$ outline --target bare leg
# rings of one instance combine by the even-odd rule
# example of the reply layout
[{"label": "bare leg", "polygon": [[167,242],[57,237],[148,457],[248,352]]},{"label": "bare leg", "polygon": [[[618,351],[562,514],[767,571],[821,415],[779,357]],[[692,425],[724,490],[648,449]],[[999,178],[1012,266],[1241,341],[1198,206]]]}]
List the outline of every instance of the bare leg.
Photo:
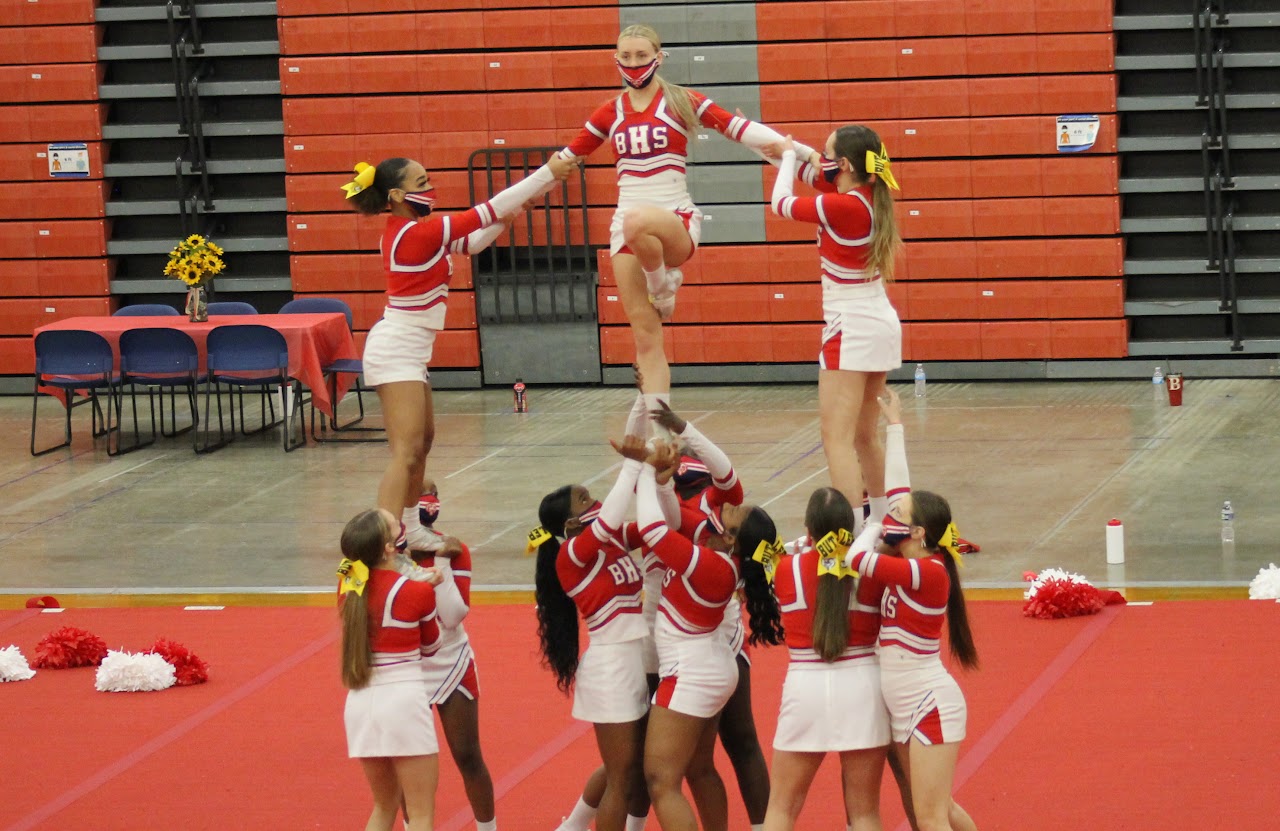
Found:
[{"label": "bare leg", "polygon": [[883,831],[879,810],[880,789],[887,747],[841,752],[842,781],[846,811],[852,831]]},{"label": "bare leg", "polygon": [[479,736],[479,715],[478,702],[457,691],[436,707],[445,738],[463,781],[465,791],[477,822],[489,822],[495,818],[494,790],[491,776],[483,757]]},{"label": "bare leg", "polygon": [[435,796],[438,779],[438,753],[427,756],[399,757],[392,759],[404,799],[407,817],[412,818],[406,822],[407,827],[416,831],[432,831],[434,820]]},{"label": "bare leg", "polygon": [[794,828],[814,778],[824,758],[825,753],[804,753],[774,750],[770,794],[767,812],[764,822],[765,831],[790,831]]},{"label": "bare leg", "polygon": [[597,831],[624,831],[628,804],[641,762],[641,745],[643,738],[640,721],[616,724],[595,724],[595,732],[605,771],[606,785],[599,804],[596,825]]},{"label": "bare leg", "polygon": [[428,423],[431,411],[427,386],[419,381],[386,383],[376,388],[381,403],[391,454],[378,489],[378,507],[388,511],[399,518],[405,505],[405,496],[411,489],[416,490],[421,481],[421,475],[430,441],[424,426]]},{"label": "bare leg", "polygon": [[644,753],[644,773],[654,812],[663,831],[698,831],[698,823],[693,810],[682,790],[683,781],[691,766],[706,728],[711,727],[711,737],[714,742],[714,722],[675,712],[664,707],[656,706],[650,710]]},{"label": "bare leg", "polygon": [[750,663],[740,654],[737,658],[738,668],[738,682],[734,692],[721,713],[718,731],[720,740],[733,766],[739,790],[750,821],[754,825],[764,822],[770,796],[770,776],[758,737],[751,706],[751,686]]},{"label": "bare leg", "polygon": [[863,486],[860,466],[855,447],[858,419],[863,402],[867,379],[865,373],[840,370],[821,370],[819,376],[819,404],[822,440],[832,486],[841,491],[855,507],[861,505]]},{"label": "bare leg", "polygon": [[913,831],[919,831],[912,803],[912,798],[910,782],[908,775],[908,752],[906,744],[896,743],[891,746],[887,759],[889,767],[896,781],[899,790],[903,808],[907,819]]},{"label": "bare leg", "polygon": [[908,754],[913,806],[920,831],[953,831],[949,818],[952,804],[951,792],[960,743],[947,743],[935,745],[925,745],[913,739],[909,744]]},{"label": "bare leg", "polygon": [[636,364],[643,379],[642,393],[665,393],[670,391],[670,371],[665,349],[662,322],[650,302],[644,275],[636,256],[627,254],[618,254],[611,259],[619,291],[636,345]]},{"label": "bare leg", "polygon": [[372,791],[374,806],[369,819],[365,827],[366,831],[391,831],[400,805],[401,791],[392,761],[387,758],[360,758],[363,771]]},{"label": "bare leg", "polygon": [[879,421],[881,413],[877,399],[885,389],[885,373],[866,373],[863,399],[857,420],[854,444],[864,485],[870,496],[880,497],[885,495],[885,450],[879,435]]},{"label": "bare leg", "polygon": [[727,794],[723,780],[716,768],[714,755],[719,715],[706,724],[686,774],[690,792],[694,801],[702,828],[706,831],[727,831],[728,823]]}]

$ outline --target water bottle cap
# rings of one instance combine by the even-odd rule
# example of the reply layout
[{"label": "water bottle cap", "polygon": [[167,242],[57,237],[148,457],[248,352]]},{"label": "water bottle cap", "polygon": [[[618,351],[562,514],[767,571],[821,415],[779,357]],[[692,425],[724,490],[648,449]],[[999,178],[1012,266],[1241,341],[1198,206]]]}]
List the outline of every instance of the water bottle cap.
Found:
[{"label": "water bottle cap", "polygon": [[1108,526],[1121,526],[1122,522],[1118,518],[1114,518],[1107,522]]}]

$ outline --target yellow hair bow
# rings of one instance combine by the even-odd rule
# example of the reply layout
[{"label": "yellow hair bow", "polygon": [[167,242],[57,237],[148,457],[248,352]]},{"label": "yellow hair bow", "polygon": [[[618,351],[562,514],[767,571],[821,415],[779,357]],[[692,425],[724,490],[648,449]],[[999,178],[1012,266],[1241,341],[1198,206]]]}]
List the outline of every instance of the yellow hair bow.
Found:
[{"label": "yellow hair bow", "polygon": [[526,555],[530,555],[537,551],[542,544],[550,540],[554,539],[553,535],[543,527],[540,526],[533,529],[528,533],[526,547],[525,551]]},{"label": "yellow hair bow", "polygon": [[845,557],[853,541],[852,533],[847,529],[842,528],[837,531],[829,532],[820,539],[814,546],[819,555],[818,566],[818,575],[831,574],[838,578],[851,577],[857,577],[857,572],[845,564]]},{"label": "yellow hair bow", "polygon": [[340,563],[336,573],[342,577],[340,588],[340,594],[345,594],[353,591],[358,595],[362,595],[369,579],[370,571],[367,565],[361,561],[344,558]]},{"label": "yellow hair bow", "polygon": [[341,188],[346,194],[345,198],[349,199],[373,185],[376,169],[365,162],[359,162],[355,166],[356,175],[352,182],[345,184]]},{"label": "yellow hair bow", "polygon": [[891,170],[891,161],[888,155],[886,146],[882,143],[879,153],[868,149],[866,156],[866,167],[868,174],[873,173],[881,177],[892,190],[900,190],[899,186],[894,177]]},{"label": "yellow hair bow", "polygon": [[752,555],[752,559],[762,565],[768,582],[773,583],[778,563],[785,552],[784,544],[780,537],[772,541],[761,540]]},{"label": "yellow hair bow", "polygon": [[956,526],[953,521],[947,527],[938,543],[938,547],[947,551],[956,562],[958,567],[963,567],[963,558],[958,549],[960,538]]}]

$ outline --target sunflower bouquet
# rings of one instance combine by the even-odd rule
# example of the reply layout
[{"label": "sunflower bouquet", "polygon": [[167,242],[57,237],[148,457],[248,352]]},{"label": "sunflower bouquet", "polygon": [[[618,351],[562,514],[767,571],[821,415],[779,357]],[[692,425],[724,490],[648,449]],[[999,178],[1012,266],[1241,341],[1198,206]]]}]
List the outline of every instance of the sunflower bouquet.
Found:
[{"label": "sunflower bouquet", "polygon": [[180,280],[188,286],[187,313],[192,321],[207,320],[207,287],[212,278],[225,270],[225,264],[221,258],[223,251],[220,247],[198,234],[193,234],[177,244],[170,252],[163,274]]}]

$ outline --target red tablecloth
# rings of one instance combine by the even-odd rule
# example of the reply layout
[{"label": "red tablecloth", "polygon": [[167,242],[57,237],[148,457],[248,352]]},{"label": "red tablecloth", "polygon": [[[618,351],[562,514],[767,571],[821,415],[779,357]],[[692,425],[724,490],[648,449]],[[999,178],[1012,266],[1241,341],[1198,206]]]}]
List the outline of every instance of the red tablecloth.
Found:
[{"label": "red tablecloth", "polygon": [[[316,406],[332,417],[333,407],[321,368],[336,360],[358,357],[353,338],[342,313],[322,313],[317,314],[282,314],[211,316],[206,322],[194,323],[181,316],[88,316],[67,318],[36,329],[35,334],[52,330],[78,330],[95,332],[110,341],[118,361],[119,340],[124,330],[145,328],[174,328],[185,332],[192,337],[200,354],[200,366],[202,373],[205,367],[207,338],[210,331],[217,326],[250,324],[268,326],[284,335],[288,347],[290,376],[299,380],[309,388]],[[340,400],[351,381],[351,375],[338,375],[338,395]]]}]

